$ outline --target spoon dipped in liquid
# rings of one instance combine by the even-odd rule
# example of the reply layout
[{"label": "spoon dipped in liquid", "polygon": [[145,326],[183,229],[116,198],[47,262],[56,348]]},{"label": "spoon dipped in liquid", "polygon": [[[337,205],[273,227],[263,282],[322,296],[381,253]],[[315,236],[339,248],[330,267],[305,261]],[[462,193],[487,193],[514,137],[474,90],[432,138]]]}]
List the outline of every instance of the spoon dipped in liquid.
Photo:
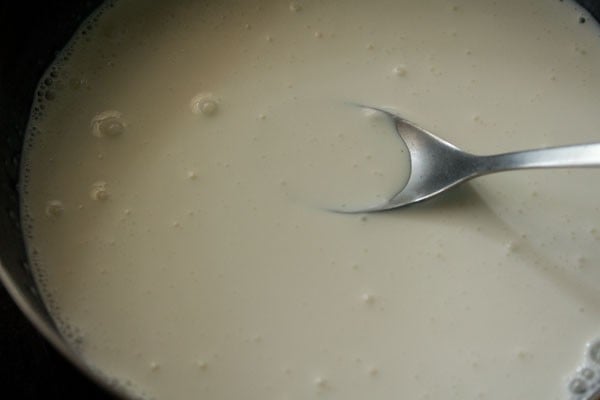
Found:
[{"label": "spoon dipped in liquid", "polygon": [[406,206],[430,199],[460,184],[477,177],[498,172],[523,169],[600,167],[600,143],[580,144],[529,150],[482,156],[467,153],[450,143],[393,112],[381,108],[359,105],[363,108],[381,112],[391,118],[397,133],[407,147],[410,160],[410,171],[408,179],[404,186],[386,202],[376,206],[352,210],[336,210],[345,213],[358,213],[383,211]]}]

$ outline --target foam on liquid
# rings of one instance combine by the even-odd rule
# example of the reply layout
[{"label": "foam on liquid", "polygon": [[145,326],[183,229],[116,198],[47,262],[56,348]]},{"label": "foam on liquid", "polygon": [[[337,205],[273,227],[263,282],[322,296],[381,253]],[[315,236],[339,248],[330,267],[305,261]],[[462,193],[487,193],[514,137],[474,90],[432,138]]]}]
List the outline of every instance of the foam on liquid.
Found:
[{"label": "foam on liquid", "polygon": [[89,20],[41,81],[25,148],[23,170],[23,215],[31,261],[47,303],[66,337],[87,362],[137,396],[165,399],[500,399],[562,399],[584,392],[594,380],[595,369],[577,371],[587,343],[600,336],[600,208],[597,170],[533,171],[488,176],[433,202],[395,212],[360,216],[323,211],[332,207],[359,207],[384,201],[400,187],[409,166],[405,150],[385,116],[356,108],[352,103],[388,107],[467,150],[482,153],[600,140],[600,29],[585,12],[570,2],[509,0],[451,1],[169,1],[122,0],[109,4]]}]

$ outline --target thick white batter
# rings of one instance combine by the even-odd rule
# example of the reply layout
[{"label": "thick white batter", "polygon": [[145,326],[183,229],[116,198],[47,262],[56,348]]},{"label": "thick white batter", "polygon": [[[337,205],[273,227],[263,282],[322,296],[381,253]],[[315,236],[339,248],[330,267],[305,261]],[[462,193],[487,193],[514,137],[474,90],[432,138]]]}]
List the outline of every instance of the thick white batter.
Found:
[{"label": "thick white batter", "polygon": [[393,194],[406,176],[407,160],[403,146],[385,117],[362,112],[352,102],[389,107],[468,151],[486,153],[600,140],[600,29],[586,13],[570,2],[509,0],[347,1],[167,1],[120,0],[87,25],[43,79],[25,152],[23,198],[24,222],[29,228],[29,250],[48,303],[67,338],[90,364],[137,395],[160,399],[260,400],[307,399],[467,399],[528,400],[566,399],[568,382],[582,361],[586,343],[600,336],[600,192],[596,170],[517,172],[486,177],[430,203],[393,212],[362,216],[331,213],[323,208],[374,204]]}]

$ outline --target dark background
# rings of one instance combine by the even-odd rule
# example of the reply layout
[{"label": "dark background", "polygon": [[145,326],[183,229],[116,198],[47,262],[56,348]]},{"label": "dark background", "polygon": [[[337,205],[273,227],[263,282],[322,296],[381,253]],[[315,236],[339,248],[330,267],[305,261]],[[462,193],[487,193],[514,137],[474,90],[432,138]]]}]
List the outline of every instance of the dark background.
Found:
[{"label": "dark background", "polygon": [[45,397],[52,399],[63,399],[78,398],[84,400],[113,399],[104,392],[98,388],[59,355],[53,348],[33,327],[16,306],[1,284],[0,286],[0,390],[4,393],[0,396],[5,400],[19,399],[41,399]]},{"label": "dark background", "polygon": [[[15,189],[23,130],[28,118],[29,110],[39,78],[59,50],[70,38],[82,19],[103,0],[0,0],[0,171],[0,251],[3,265],[15,282],[26,282],[30,279],[25,263],[18,217],[14,210],[18,208],[18,195]],[[33,327],[16,306],[0,283],[0,398],[8,400],[35,399],[111,399],[111,397],[99,388],[61,357],[57,352]],[[7,221],[5,213],[11,217]]]}]

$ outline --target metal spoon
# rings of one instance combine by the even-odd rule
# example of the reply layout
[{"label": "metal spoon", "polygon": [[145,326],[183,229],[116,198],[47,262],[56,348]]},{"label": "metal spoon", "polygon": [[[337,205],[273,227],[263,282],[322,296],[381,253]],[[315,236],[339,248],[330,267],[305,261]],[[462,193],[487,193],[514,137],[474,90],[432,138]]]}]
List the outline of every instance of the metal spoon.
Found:
[{"label": "metal spoon", "polygon": [[375,107],[360,106],[382,112],[392,118],[398,134],[407,146],[410,159],[410,175],[404,187],[385,203],[369,208],[344,212],[373,212],[402,207],[429,199],[451,188],[476,177],[502,171],[524,169],[590,167],[600,167],[600,143],[582,144],[505,153],[496,155],[479,156],[468,153],[411,122],[387,110]]}]

